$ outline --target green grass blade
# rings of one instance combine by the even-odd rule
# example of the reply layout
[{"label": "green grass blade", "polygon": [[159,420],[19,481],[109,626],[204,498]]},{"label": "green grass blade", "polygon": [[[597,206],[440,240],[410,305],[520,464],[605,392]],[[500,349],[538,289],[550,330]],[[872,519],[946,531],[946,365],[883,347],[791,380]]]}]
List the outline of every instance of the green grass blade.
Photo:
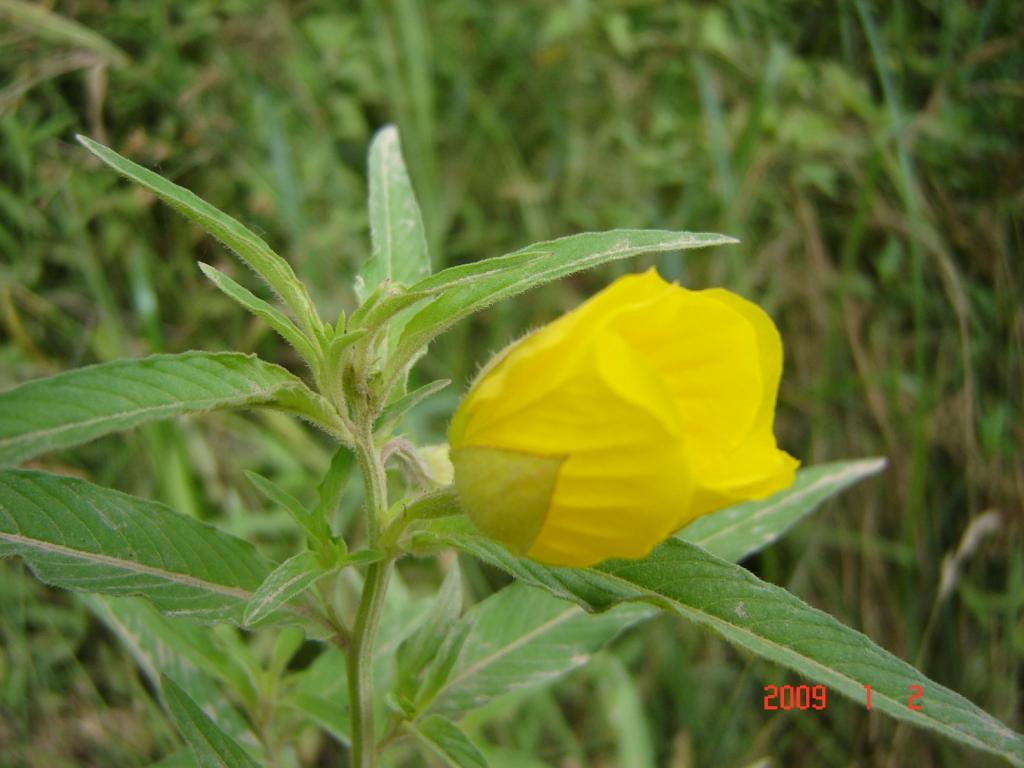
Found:
[{"label": "green grass blade", "polygon": [[191,219],[233,251],[271,286],[313,338],[320,338],[322,326],[306,288],[298,279],[288,262],[276,253],[259,237],[234,219],[203,200],[190,191],[123,157],[111,149],[79,134],[78,139],[83,146],[116,171],[147,189],[180,213]]},{"label": "green grass blade", "polygon": [[766,499],[742,503],[699,518],[678,533],[678,538],[700,546],[714,555],[732,562],[736,562],[774,543],[791,527],[813,511],[823,502],[864,478],[876,474],[885,467],[885,459],[864,459],[819,465],[799,470],[792,486]]},{"label": "green grass blade", "polygon": [[606,232],[586,233],[530,245],[520,252],[542,252],[517,266],[510,266],[468,283],[455,285],[443,292],[413,316],[406,325],[388,364],[385,381],[396,382],[419,351],[438,335],[460,320],[498,301],[512,297],[529,289],[591,267],[645,253],[673,251],[735,243],[733,238],[717,234],[643,230],[614,230]]},{"label": "green grass blade", "polygon": [[202,768],[260,768],[257,764],[242,747],[217,726],[173,680],[165,676],[162,679],[162,690],[164,701],[180,732],[194,752]]},{"label": "green grass blade", "polygon": [[369,211],[372,246],[371,257],[365,262],[361,271],[362,285],[359,289],[360,299],[364,298],[386,280],[409,285],[430,273],[430,261],[422,216],[402,157],[398,131],[395,126],[386,126],[375,135],[369,150]]},{"label": "green grass blade", "polygon": [[617,746],[617,764],[634,768],[656,768],[657,763],[645,706],[639,683],[630,673],[622,661],[612,653],[599,654],[589,669],[590,676],[595,679],[600,701]]},{"label": "green grass blade", "polygon": [[438,715],[433,715],[407,726],[419,739],[422,745],[432,754],[443,760],[445,764],[454,768],[486,768],[488,764],[486,759],[465,733],[449,720]]},{"label": "green grass blade", "polygon": [[86,50],[96,54],[115,66],[125,66],[130,62],[125,52],[97,33],[75,20],[51,11],[42,4],[31,3],[20,0],[0,0],[0,18],[5,17],[15,27],[56,43]]},{"label": "green grass blade", "polygon": [[215,268],[203,262],[199,262],[200,271],[220,290],[253,314],[262,319],[294,348],[312,368],[316,371],[320,356],[315,346],[287,316]]},{"label": "green grass blade", "polygon": [[[241,353],[190,352],[121,360],[82,368],[27,382],[0,394],[0,465],[17,463],[44,453],[77,445],[116,431],[129,429],[147,422],[221,408],[236,408],[273,403],[288,390],[306,390],[302,381],[283,368]],[[291,404],[297,409],[304,405],[295,396]]]},{"label": "green grass blade", "polygon": [[[865,702],[865,684],[872,688],[872,707],[905,722],[935,731],[963,744],[1001,756],[1016,765],[1024,766],[1024,738],[955,692],[932,681],[910,665],[880,648],[863,634],[845,626],[831,616],[809,606],[784,589],[761,581],[743,568],[720,559],[691,544],[675,539],[665,542],[643,561],[613,560],[594,568],[580,569],[548,567],[512,556],[507,550],[475,532],[466,518],[449,518],[433,521],[421,536],[426,544],[454,546],[505,570],[520,579],[596,612],[627,602],[647,602],[713,630],[733,644],[786,667],[857,702]],[[908,708],[907,699],[912,684],[923,687],[924,708],[918,711]]]},{"label": "green grass blade", "polygon": [[147,768],[202,768],[196,757],[192,750],[188,748],[184,748],[155,763],[149,763]]},{"label": "green grass blade", "polygon": [[42,582],[65,589],[116,595],[141,595],[150,599],[163,613],[187,616],[203,622],[240,620],[245,605],[270,571],[270,566],[250,544],[161,505],[73,478],[22,470],[0,470],[0,557],[19,555]]}]

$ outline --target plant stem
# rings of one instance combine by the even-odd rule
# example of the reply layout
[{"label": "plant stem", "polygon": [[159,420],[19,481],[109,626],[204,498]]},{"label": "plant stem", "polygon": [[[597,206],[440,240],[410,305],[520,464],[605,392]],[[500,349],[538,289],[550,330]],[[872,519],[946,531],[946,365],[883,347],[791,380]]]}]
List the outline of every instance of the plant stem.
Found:
[{"label": "plant stem", "polygon": [[373,705],[372,667],[374,638],[378,627],[387,588],[393,568],[392,562],[388,560],[372,564],[368,568],[351,647],[347,657],[348,685],[351,710],[352,731],[351,736],[351,765],[355,768],[372,768],[376,763]]},{"label": "plant stem", "polygon": [[[393,567],[392,558],[387,558],[368,567],[347,657],[348,685],[352,726],[351,741],[351,765],[355,768],[371,768],[376,762],[376,754],[373,718],[373,696],[372,673],[373,647]],[[380,457],[374,445],[371,426],[367,425],[357,437],[355,449],[362,473],[365,491],[369,547],[374,548],[379,542],[383,518],[387,508],[386,474]]]}]

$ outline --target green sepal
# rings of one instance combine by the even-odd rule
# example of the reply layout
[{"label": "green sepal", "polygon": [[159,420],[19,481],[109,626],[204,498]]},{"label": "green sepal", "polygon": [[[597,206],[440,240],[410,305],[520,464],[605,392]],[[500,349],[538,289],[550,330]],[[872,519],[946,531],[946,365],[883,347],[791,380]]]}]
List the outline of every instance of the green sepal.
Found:
[{"label": "green sepal", "polygon": [[517,451],[479,446],[468,446],[450,450],[455,476],[455,485],[461,506],[481,531],[520,555],[528,552],[546,521],[555,485],[564,457],[541,456]]}]

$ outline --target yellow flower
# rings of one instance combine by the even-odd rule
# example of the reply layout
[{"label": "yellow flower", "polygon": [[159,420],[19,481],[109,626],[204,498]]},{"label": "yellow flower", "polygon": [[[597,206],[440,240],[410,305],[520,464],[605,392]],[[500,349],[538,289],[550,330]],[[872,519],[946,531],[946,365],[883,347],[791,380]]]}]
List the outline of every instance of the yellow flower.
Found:
[{"label": "yellow flower", "polygon": [[448,432],[456,487],[462,507],[481,530],[517,553],[545,563],[583,567],[611,557],[638,558],[694,518],[744,499],[762,498],[791,484],[798,461],[777,448],[772,429],[782,362],[782,343],[773,322],[759,307],[723,289],[692,291],[666,282],[652,269],[642,275],[623,276],[581,306],[509,347],[478,377],[454,415]]}]

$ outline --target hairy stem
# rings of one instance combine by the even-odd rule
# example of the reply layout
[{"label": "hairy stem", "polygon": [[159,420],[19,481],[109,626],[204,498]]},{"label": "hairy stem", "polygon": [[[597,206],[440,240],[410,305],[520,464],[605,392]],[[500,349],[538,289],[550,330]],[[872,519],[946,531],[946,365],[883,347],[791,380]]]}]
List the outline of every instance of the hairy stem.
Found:
[{"label": "hairy stem", "polygon": [[[355,768],[371,768],[376,762],[373,714],[372,658],[374,641],[379,624],[388,585],[393,569],[393,562],[390,557],[368,567],[350,647],[347,656],[348,684],[352,723],[351,746],[351,765]],[[366,500],[369,547],[374,548],[379,542],[383,518],[387,508],[386,476],[382,461],[374,445],[371,428],[367,425],[356,438],[356,451],[363,478]]]}]

